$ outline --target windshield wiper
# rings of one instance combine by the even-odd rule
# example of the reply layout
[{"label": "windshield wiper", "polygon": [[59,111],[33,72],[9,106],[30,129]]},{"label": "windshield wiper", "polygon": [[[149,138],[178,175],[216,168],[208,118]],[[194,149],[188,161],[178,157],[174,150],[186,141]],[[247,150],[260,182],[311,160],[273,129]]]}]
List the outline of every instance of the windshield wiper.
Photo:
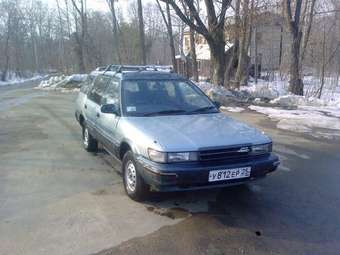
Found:
[{"label": "windshield wiper", "polygon": [[[214,106],[206,106],[208,107],[204,107],[196,109],[192,111],[188,112],[189,114],[202,112],[206,112],[210,110],[214,110],[212,109],[216,110],[216,107]],[[213,111],[216,112],[218,111]]]},{"label": "windshield wiper", "polygon": [[182,113],[186,113],[186,111],[184,110],[165,110],[161,111],[148,113],[143,114],[143,116],[147,116],[162,115],[173,114]]}]

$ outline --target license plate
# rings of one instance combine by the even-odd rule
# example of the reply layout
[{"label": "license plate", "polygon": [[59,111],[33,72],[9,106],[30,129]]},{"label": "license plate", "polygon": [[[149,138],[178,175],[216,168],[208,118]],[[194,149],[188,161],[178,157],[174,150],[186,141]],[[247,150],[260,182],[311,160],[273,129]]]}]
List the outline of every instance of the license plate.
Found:
[{"label": "license plate", "polygon": [[209,172],[209,182],[219,181],[226,180],[237,179],[250,177],[251,169],[251,167],[241,167],[243,168],[239,168],[220,170],[214,170]]}]

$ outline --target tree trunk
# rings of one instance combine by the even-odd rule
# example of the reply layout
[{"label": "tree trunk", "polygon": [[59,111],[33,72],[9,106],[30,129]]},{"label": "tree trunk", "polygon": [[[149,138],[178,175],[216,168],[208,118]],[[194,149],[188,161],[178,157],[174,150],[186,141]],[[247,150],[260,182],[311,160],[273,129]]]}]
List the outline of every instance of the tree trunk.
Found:
[{"label": "tree trunk", "polygon": [[141,63],[144,65],[146,65],[146,56],[145,39],[144,23],[143,18],[143,11],[142,2],[141,0],[137,0],[138,6],[138,10],[139,28],[139,37],[140,51]]},{"label": "tree trunk", "polygon": [[[237,62],[239,49],[239,39],[240,35],[239,31],[240,27],[240,6],[241,0],[237,0],[235,4],[235,13],[234,17],[235,21],[235,28],[234,35],[235,33],[233,49],[232,54],[227,64],[227,66],[225,74],[225,82],[228,82],[232,79],[234,68]],[[228,83],[226,87],[230,87]]]},{"label": "tree trunk", "polygon": [[118,31],[118,24],[115,7],[115,1],[117,0],[107,0],[111,12],[112,18],[112,23],[113,41],[113,55],[115,58],[115,62],[118,62],[120,65],[121,63],[120,46]]},{"label": "tree trunk", "polygon": [[289,91],[294,94],[299,95],[303,95],[303,82],[300,75],[300,63],[299,65],[300,50],[301,36],[297,35],[293,40],[293,41],[290,47],[290,66],[289,70],[290,70]]},{"label": "tree trunk", "polygon": [[170,10],[170,6],[167,2],[166,6],[168,25],[167,24],[168,29],[169,39],[169,44],[171,52],[171,54],[172,64],[175,72],[178,72],[178,70],[176,58],[176,54],[174,40],[172,26],[172,22]]},{"label": "tree trunk", "polygon": [[79,33],[75,32],[74,35],[76,43],[75,50],[76,56],[77,54],[78,64],[78,69],[80,73],[85,73],[86,71],[84,60],[84,56],[83,47],[78,34]]},{"label": "tree trunk", "polygon": [[211,53],[211,70],[212,76],[211,74],[212,79],[212,83],[222,86],[224,85],[224,75],[226,67],[225,49],[225,45],[223,44],[219,44],[215,45],[210,43],[209,45]]},{"label": "tree trunk", "polygon": [[64,40],[64,36],[63,25],[61,13],[59,2],[59,0],[56,0],[57,8],[58,12],[59,28],[60,35],[59,36],[59,44],[60,54],[58,54],[59,56],[59,60],[61,68],[63,71],[68,68],[65,65],[65,55]]},{"label": "tree trunk", "polygon": [[290,52],[290,61],[289,72],[290,70],[289,90],[290,92],[297,95],[303,95],[303,82],[301,78],[300,61],[300,55],[302,32],[300,29],[300,24],[301,12],[302,0],[296,0],[294,18],[292,14],[291,1],[289,0],[284,0],[284,11],[286,24],[291,37]]},{"label": "tree trunk", "polygon": [[[259,72],[258,68],[259,64],[258,63],[258,40],[257,27],[255,24],[254,35],[254,39],[255,61],[254,76],[255,74],[255,84],[259,83],[258,82],[258,77],[259,75],[258,70]],[[280,45],[280,62],[281,60],[281,43]]]},{"label": "tree trunk", "polygon": [[2,73],[1,79],[2,81],[6,81],[8,71],[9,67],[9,57],[10,59],[9,52],[9,45],[10,35],[11,19],[10,15],[8,15],[7,26],[7,32],[5,48],[5,59],[6,57],[5,63],[5,67],[3,72]]},{"label": "tree trunk", "polygon": [[[311,31],[314,16],[314,12],[315,4],[316,0],[311,0],[309,13],[308,17],[305,17],[306,20],[305,25],[306,28],[301,39],[301,46],[299,64],[300,62],[300,68],[301,70],[302,66],[304,60],[305,54],[309,39]],[[308,2],[306,2],[306,11],[308,8]],[[305,14],[306,16],[306,13]]]},{"label": "tree trunk", "polygon": [[319,99],[321,98],[324,85],[325,80],[325,76],[326,60],[326,31],[325,24],[324,24],[323,28],[323,32],[322,49],[322,58],[321,75],[321,84],[317,95]]},{"label": "tree trunk", "polygon": [[241,31],[240,40],[239,50],[238,61],[238,65],[235,77],[235,84],[236,88],[239,88],[242,82],[245,80],[247,72],[247,63],[248,65],[247,59],[248,55],[247,55],[249,43],[248,42],[248,37],[250,33],[249,14],[249,0],[244,0],[243,3],[243,14]]},{"label": "tree trunk", "polygon": [[[197,57],[196,52],[195,35],[195,32],[191,27],[190,30],[190,53],[192,60],[192,74],[194,81],[198,82],[199,78],[198,71]],[[194,19],[192,13],[190,13],[190,18],[193,23],[194,21]]]},{"label": "tree trunk", "polygon": [[[80,7],[78,7],[75,1],[76,0],[71,0],[74,9],[75,9],[76,13],[74,14],[76,27],[75,38],[76,44],[75,51],[77,55],[78,59],[78,62],[79,72],[84,73],[86,72],[86,61],[85,57],[86,47],[86,41],[88,33],[87,32],[87,22],[86,7],[86,3],[82,0],[79,1],[80,5]],[[79,35],[79,29],[77,25],[78,16],[79,14],[81,30],[80,33],[80,38]]]}]

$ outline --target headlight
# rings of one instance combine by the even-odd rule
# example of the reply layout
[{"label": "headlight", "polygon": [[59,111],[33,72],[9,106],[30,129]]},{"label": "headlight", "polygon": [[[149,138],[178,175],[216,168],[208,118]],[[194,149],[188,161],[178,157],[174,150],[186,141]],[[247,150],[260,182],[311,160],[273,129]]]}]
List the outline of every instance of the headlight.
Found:
[{"label": "headlight", "polygon": [[196,161],[198,157],[196,152],[172,152],[166,153],[168,152],[162,152],[149,148],[148,150],[148,154],[150,159],[155,162],[162,163],[180,162],[191,161]]},{"label": "headlight", "polygon": [[259,154],[263,154],[270,153],[272,150],[272,143],[268,143],[270,144],[254,145],[252,147],[252,154],[258,155]]},{"label": "headlight", "polygon": [[148,152],[149,158],[153,161],[161,163],[166,163],[167,159],[167,153],[158,151],[150,148],[149,147]]},{"label": "headlight", "polygon": [[197,153],[193,152],[171,152],[169,153],[168,154],[168,162],[175,162],[192,161],[196,161],[197,159]]}]

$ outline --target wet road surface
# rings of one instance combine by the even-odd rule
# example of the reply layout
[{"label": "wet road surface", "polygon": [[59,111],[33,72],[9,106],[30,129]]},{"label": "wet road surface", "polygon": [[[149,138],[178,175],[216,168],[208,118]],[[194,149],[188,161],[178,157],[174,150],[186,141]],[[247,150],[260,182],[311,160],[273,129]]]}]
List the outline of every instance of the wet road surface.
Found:
[{"label": "wet road surface", "polygon": [[136,203],[127,198],[123,190],[121,178],[115,169],[116,164],[106,153],[88,154],[81,148],[79,127],[74,119],[73,102],[76,94],[45,93],[23,86],[15,89],[0,89],[0,254],[193,254],[340,254],[340,143],[336,140],[322,140],[276,129],[274,124],[264,116],[253,112],[227,114],[256,126],[272,136],[275,143],[274,149],[283,162],[280,168],[266,179],[244,186],[224,189],[162,194],[154,193],[146,203]]}]

